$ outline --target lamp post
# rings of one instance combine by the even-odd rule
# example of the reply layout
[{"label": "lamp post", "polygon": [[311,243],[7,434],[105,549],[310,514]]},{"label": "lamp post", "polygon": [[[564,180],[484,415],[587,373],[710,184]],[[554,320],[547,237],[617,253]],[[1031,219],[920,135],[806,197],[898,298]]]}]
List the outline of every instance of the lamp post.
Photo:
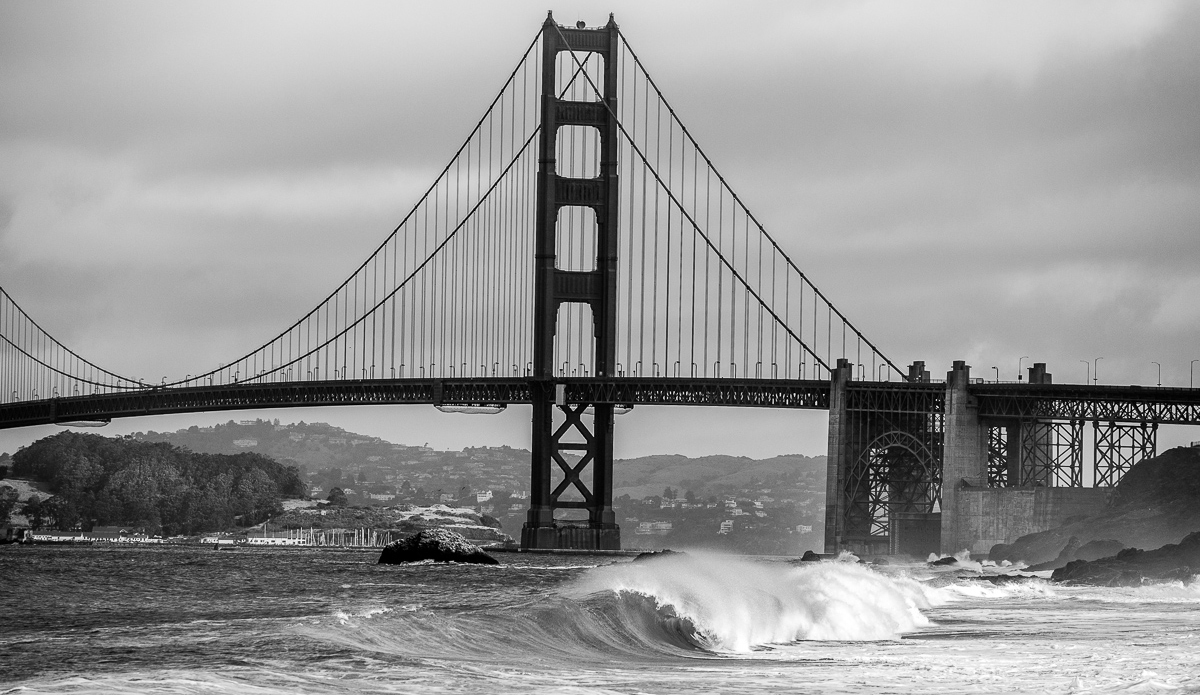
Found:
[{"label": "lamp post", "polygon": [[1018,366],[1018,382],[1021,382],[1023,380],[1022,369],[1022,365],[1023,359],[1029,358],[1029,356],[1023,356],[1019,359]]},{"label": "lamp post", "polygon": [[993,369],[995,372],[996,383],[999,383],[999,378],[998,367],[994,366],[993,365]]},{"label": "lamp post", "polygon": [[1094,384],[1098,384],[1098,361],[1104,357],[1098,357],[1093,360],[1092,377]]},{"label": "lamp post", "polygon": [[1090,380],[1090,375],[1091,363],[1086,360],[1078,360],[1085,364],[1085,386]]},{"label": "lamp post", "polygon": [[1157,382],[1157,386],[1162,386],[1161,381],[1161,364],[1155,360],[1150,363],[1157,365],[1157,370],[1158,377]]}]

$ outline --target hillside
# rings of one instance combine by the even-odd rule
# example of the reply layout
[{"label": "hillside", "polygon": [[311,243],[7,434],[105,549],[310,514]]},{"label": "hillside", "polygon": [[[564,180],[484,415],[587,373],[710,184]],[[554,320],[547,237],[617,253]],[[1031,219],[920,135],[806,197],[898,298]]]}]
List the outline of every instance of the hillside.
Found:
[{"label": "hillside", "polygon": [[252,452],[233,455],[197,453],[166,444],[63,431],[22,448],[12,456],[12,476],[40,482],[53,496],[22,508],[34,527],[50,526],[65,530],[81,525],[86,529],[95,525],[133,525],[164,535],[186,534],[256,523],[281,511],[281,498],[303,496],[306,488],[297,470]]},{"label": "hillside", "polygon": [[781,487],[792,487],[799,483],[819,479],[823,486],[826,464],[825,456],[813,457],[794,454],[763,460],[721,455],[692,458],[680,455],[659,455],[619,461],[614,464],[614,496],[627,495],[633,499],[662,494],[665,487],[672,487],[681,497],[688,489],[701,498],[735,495],[742,491]]},{"label": "hillside", "polygon": [[[656,455],[614,462],[614,507],[626,547],[712,547],[741,552],[795,553],[822,548],[826,458],[792,454],[763,460],[723,455],[690,458],[680,455]],[[529,504],[530,451],[505,447],[477,447],[454,451],[436,451],[428,447],[392,442],[347,431],[321,423],[284,424],[277,421],[252,420],[168,433],[135,433],[137,439],[170,443],[201,452],[253,451],[301,468],[314,499],[324,499],[334,486],[346,492],[350,506],[447,505],[475,508],[500,520],[506,533],[518,538]]]},{"label": "hillside", "polygon": [[[169,433],[152,431],[133,435],[137,439],[150,442],[164,442],[198,452],[227,454],[252,451],[299,468],[322,492],[334,487],[394,487],[403,481],[426,490],[456,493],[462,488],[511,492],[518,496],[528,493],[530,452],[506,447],[469,447],[460,451],[436,451],[424,445],[395,443],[320,423],[281,424],[278,420],[231,421],[212,427],[194,427]],[[680,455],[657,455],[614,462],[614,497],[625,495],[635,499],[662,494],[668,486],[682,496],[689,490],[699,497],[735,495],[744,490],[792,486],[801,482],[805,488],[823,489],[825,458],[792,454],[764,460],[722,455],[692,458]]]}]

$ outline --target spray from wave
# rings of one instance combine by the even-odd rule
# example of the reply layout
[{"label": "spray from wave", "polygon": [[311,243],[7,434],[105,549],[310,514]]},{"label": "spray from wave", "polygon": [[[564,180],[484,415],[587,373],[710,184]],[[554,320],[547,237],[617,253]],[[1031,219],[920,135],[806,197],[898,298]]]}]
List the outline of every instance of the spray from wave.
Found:
[{"label": "spray from wave", "polygon": [[661,621],[671,621],[674,634],[689,638],[698,647],[714,651],[747,652],[758,646],[805,640],[889,640],[929,623],[920,610],[930,607],[930,597],[919,583],[908,579],[886,576],[851,562],[824,562],[795,566],[762,563],[734,557],[700,553],[688,553],[655,558],[647,562],[606,566],[592,571],[568,590],[568,594],[592,600],[614,597],[624,612],[652,609]]}]

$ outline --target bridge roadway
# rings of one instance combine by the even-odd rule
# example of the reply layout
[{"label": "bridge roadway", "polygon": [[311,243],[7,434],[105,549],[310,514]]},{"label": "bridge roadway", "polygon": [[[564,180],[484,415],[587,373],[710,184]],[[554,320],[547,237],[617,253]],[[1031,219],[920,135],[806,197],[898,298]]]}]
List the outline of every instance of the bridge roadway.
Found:
[{"label": "bridge roadway", "polygon": [[[137,390],[0,404],[0,429],[38,425],[176,413],[292,407],[398,404],[456,405],[499,405],[530,404],[538,391],[545,399],[571,403],[606,403],[629,405],[739,406],[828,410],[830,401],[830,382],[824,380],[634,377],[611,378],[567,378],[545,381],[515,378],[395,379],[253,383],[182,388],[149,387]],[[1200,424],[1200,389],[1101,385],[975,383],[968,388],[982,418],[1013,419],[1095,420],[1117,422],[1155,422],[1163,424]],[[847,383],[848,408],[855,410],[944,413],[945,385],[940,382],[856,382]]]},{"label": "bridge roadway", "polygon": [[0,428],[176,413],[292,407],[399,404],[458,405],[507,405],[532,403],[534,392],[542,391],[545,398],[577,403],[738,406],[828,409],[830,382],[822,380],[704,379],[678,378],[622,377],[618,378],[567,378],[544,382],[518,378],[396,379],[254,383],[183,388],[149,388],[130,391],[0,404]]}]

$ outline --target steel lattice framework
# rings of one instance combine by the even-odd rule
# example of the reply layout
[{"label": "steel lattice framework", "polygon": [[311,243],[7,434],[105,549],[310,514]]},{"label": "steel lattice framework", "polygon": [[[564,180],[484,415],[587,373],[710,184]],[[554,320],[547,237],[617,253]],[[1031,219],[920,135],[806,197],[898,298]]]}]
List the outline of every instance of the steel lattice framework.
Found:
[{"label": "steel lattice framework", "polygon": [[972,394],[978,399],[980,416],[987,417],[1057,420],[1093,420],[1130,423],[1155,422],[1166,424],[1200,424],[1200,390],[1183,388],[1124,386],[980,384],[972,387]]},{"label": "steel lattice framework", "polygon": [[1094,459],[1093,457],[1095,486],[1115,486],[1129,469],[1135,464],[1144,459],[1154,457],[1156,450],[1158,424],[1155,422],[1130,424],[1110,422],[1102,423],[1094,421],[1093,426],[1095,436]]}]

